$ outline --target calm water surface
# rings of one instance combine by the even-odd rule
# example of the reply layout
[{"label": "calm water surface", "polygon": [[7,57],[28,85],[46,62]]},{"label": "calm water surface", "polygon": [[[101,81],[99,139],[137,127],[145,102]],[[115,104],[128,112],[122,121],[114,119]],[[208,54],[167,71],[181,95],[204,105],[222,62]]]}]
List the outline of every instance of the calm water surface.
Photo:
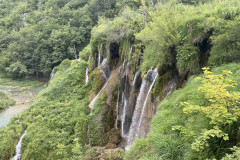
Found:
[{"label": "calm water surface", "polygon": [[46,87],[45,85],[40,85],[42,86],[36,86],[28,88],[14,88],[6,86],[0,86],[0,90],[3,91],[8,94],[10,98],[15,100],[16,102],[17,103],[13,106],[11,106],[2,111],[0,111],[0,128],[5,127],[10,120],[11,118],[16,116],[31,106],[32,103],[34,98],[37,96],[40,91]]}]

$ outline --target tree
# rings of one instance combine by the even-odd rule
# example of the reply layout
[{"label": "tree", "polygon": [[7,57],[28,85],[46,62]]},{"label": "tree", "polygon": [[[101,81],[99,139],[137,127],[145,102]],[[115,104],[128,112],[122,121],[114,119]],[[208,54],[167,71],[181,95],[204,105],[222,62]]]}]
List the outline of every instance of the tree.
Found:
[{"label": "tree", "polygon": [[27,67],[23,64],[22,64],[18,61],[14,63],[13,63],[8,67],[6,69],[7,71],[14,74],[14,75],[18,75],[18,77],[22,76],[27,73]]},{"label": "tree", "polygon": [[209,129],[205,128],[199,136],[197,133],[192,134],[194,131],[189,131],[181,126],[177,126],[173,127],[173,130],[179,130],[183,133],[189,134],[191,132],[192,135],[198,136],[192,144],[192,149],[199,151],[203,149],[209,145],[207,141],[214,137],[221,138],[226,141],[229,140],[229,135],[224,132],[224,128],[231,125],[239,120],[240,114],[240,92],[229,91],[230,89],[236,87],[237,83],[229,78],[232,73],[231,71],[225,70],[222,71],[222,74],[218,75],[213,75],[209,70],[209,68],[204,68],[204,74],[203,78],[198,77],[197,79],[202,81],[203,85],[197,89],[203,92],[205,96],[209,103],[205,106],[196,105],[185,102],[180,103],[185,107],[182,111],[187,114],[200,113],[206,117],[210,119],[210,125],[213,126]]}]

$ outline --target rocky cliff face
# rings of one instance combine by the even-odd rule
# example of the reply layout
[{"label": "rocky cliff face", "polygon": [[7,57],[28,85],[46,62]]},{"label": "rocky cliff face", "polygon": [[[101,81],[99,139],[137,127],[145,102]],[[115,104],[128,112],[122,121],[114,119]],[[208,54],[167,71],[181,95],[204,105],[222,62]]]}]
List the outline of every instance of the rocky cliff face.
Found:
[{"label": "rocky cliff face", "polygon": [[[90,74],[97,71],[99,78],[97,78],[99,82],[103,80],[104,82],[99,83],[97,91],[94,95],[90,96],[90,102],[89,106],[92,114],[92,122],[99,124],[94,126],[98,126],[99,130],[98,136],[101,140],[101,143],[91,143],[92,139],[91,135],[94,135],[93,125],[89,131],[90,145],[94,146],[98,145],[105,146],[108,148],[114,148],[121,147],[126,149],[138,138],[145,138],[150,128],[150,123],[156,112],[156,108],[160,102],[162,100],[167,96],[176,88],[179,81],[178,74],[174,68],[171,68],[162,66],[161,68],[149,69],[146,74],[141,73],[139,66],[142,60],[135,61],[130,58],[134,53],[134,45],[130,44],[128,50],[123,54],[120,49],[120,45],[115,43],[113,44],[105,44],[101,43],[93,53],[90,58],[90,67],[91,69]],[[101,110],[101,112],[96,113],[95,110]],[[99,105],[99,101],[102,101],[102,105]]]}]

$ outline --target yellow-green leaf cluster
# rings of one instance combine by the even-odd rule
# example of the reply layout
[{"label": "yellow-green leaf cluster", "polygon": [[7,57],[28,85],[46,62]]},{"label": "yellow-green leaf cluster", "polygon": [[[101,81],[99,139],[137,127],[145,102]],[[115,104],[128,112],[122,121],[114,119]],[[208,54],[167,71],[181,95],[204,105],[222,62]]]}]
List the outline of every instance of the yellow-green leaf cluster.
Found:
[{"label": "yellow-green leaf cluster", "polygon": [[[209,68],[203,68],[204,72],[204,76],[202,78],[198,77],[196,79],[202,81],[203,85],[197,89],[204,93],[206,98],[209,102],[206,106],[194,105],[190,103],[186,102],[181,102],[181,106],[182,105],[186,107],[182,111],[187,114],[200,113],[204,115],[211,120],[209,123],[213,126],[212,128],[203,130],[201,134],[195,140],[192,144],[192,149],[199,151],[208,146],[208,140],[214,137],[221,138],[225,141],[229,139],[228,134],[224,133],[223,128],[235,122],[239,119],[240,115],[240,92],[236,92],[230,91],[230,88],[236,87],[237,83],[229,78],[232,73],[231,71],[225,70],[222,71],[222,74],[216,75],[212,74]],[[177,127],[173,128],[178,130],[182,133],[185,133],[181,131],[186,131],[183,127]]]}]

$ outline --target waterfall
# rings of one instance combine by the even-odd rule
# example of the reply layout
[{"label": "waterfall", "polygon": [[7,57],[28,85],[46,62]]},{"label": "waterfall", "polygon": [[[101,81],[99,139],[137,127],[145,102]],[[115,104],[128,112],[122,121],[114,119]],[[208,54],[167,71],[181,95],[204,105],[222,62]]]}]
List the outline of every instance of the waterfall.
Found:
[{"label": "waterfall", "polygon": [[[125,66],[123,63],[122,67],[122,71],[124,75],[124,88],[122,92],[121,106],[124,108],[122,108],[121,117],[121,135],[122,137],[127,139],[129,130],[128,131],[129,127],[129,112],[130,106],[128,101],[129,97],[127,96],[129,96],[128,85],[128,71],[130,71],[131,62],[130,62]],[[126,59],[125,60],[126,62]]]},{"label": "waterfall", "polygon": [[[150,69],[144,77],[143,80],[140,90],[140,92],[137,98],[137,100],[133,116],[128,137],[128,145],[131,145],[135,138],[137,138],[145,136],[146,132],[144,132],[144,127],[146,126],[142,124],[143,122],[143,118],[145,115],[147,104],[148,103],[151,92],[157,78],[157,69],[154,70]],[[151,85],[147,80],[147,79],[151,81]],[[141,127],[142,125],[143,127],[143,128]]]},{"label": "waterfall", "polygon": [[75,59],[79,62],[80,61],[80,57],[78,60],[77,51],[75,46],[74,44],[73,48],[70,48],[70,52],[73,54],[74,54]]},{"label": "waterfall", "polygon": [[101,64],[101,55],[102,45],[101,43],[98,53],[98,68]]},{"label": "waterfall", "polygon": [[[118,82],[118,93],[117,91],[118,95],[117,98],[116,111],[116,116],[115,126],[116,130],[118,127],[119,113],[119,91],[120,85]],[[121,74],[121,68],[123,67],[120,67],[118,71],[118,76],[122,75]]]},{"label": "waterfall", "polygon": [[132,86],[134,87],[136,83],[137,79],[138,75],[139,77],[140,71],[138,70],[135,74],[133,82],[133,85]]},{"label": "waterfall", "polygon": [[27,23],[26,20],[27,13],[23,13],[22,16],[22,23],[23,27],[26,26]]},{"label": "waterfall", "polygon": [[54,77],[55,75],[55,73],[52,72],[50,75],[50,79],[51,81]]},{"label": "waterfall", "polygon": [[[102,72],[105,79],[106,81],[110,75],[110,68],[108,62],[108,60],[106,54],[101,55],[102,48],[103,44],[101,44],[98,51],[98,66],[97,66],[101,71]],[[103,57],[103,61],[102,59]]]},{"label": "waterfall", "polygon": [[99,68],[101,69],[101,73],[102,72],[105,79],[106,81],[110,75],[110,70],[107,60],[107,58],[105,58],[102,62],[101,66]]},{"label": "waterfall", "polygon": [[123,138],[127,138],[127,133],[125,133],[124,126],[125,126],[124,123],[125,125],[126,115],[127,107],[128,103],[127,105],[127,99],[123,91],[122,96],[122,101],[124,105],[123,108],[122,116],[121,123],[121,134]]},{"label": "waterfall", "polygon": [[115,127],[117,130],[118,126],[118,117],[119,103],[119,86],[118,89],[118,95],[117,99],[116,112],[116,118]]},{"label": "waterfall", "polygon": [[88,82],[88,68],[86,68],[86,72],[85,83],[86,85]]},{"label": "waterfall", "polygon": [[127,56],[131,55],[133,49],[133,45],[130,45],[130,47],[129,52]]},{"label": "waterfall", "polygon": [[26,135],[26,129],[25,131],[21,137],[17,145],[16,146],[16,155],[10,160],[20,160],[21,158],[21,145],[23,137]]},{"label": "waterfall", "polygon": [[108,80],[99,92],[91,102],[89,105],[89,108],[92,109],[93,108],[96,101],[102,92],[107,86],[109,81],[110,81],[110,77]]},{"label": "waterfall", "polygon": [[123,63],[123,70],[125,70],[125,63],[128,62],[128,58],[130,54],[131,55],[133,48],[133,47],[134,46],[130,45],[129,52],[125,55]]},{"label": "waterfall", "polygon": [[176,83],[172,83],[174,84],[171,84],[170,88],[166,95],[164,99],[166,99],[171,93],[175,87],[176,85]]},{"label": "waterfall", "polygon": [[172,92],[176,86],[178,82],[179,79],[176,77],[174,78],[168,82],[167,87],[168,85],[168,90],[167,90],[165,98],[164,97],[163,102]]},{"label": "waterfall", "polygon": [[[141,131],[141,127],[144,127],[144,125],[142,125],[143,117],[145,115],[145,111],[149,97],[149,96],[151,93],[151,91],[154,85],[158,75],[158,73],[155,77],[150,87],[145,100],[141,114],[140,119],[140,121],[138,125],[137,132],[137,137],[138,137],[140,133],[139,132]],[[157,73],[157,71],[155,72]]]},{"label": "waterfall", "polygon": [[[107,86],[110,80],[110,77],[108,80],[99,92],[90,103],[89,106],[89,107],[91,111],[90,116],[92,114],[92,110],[94,106],[96,101],[101,94],[102,92]],[[90,145],[90,137],[91,139],[90,132],[89,125],[88,123],[87,133],[87,137],[89,145]]]}]

